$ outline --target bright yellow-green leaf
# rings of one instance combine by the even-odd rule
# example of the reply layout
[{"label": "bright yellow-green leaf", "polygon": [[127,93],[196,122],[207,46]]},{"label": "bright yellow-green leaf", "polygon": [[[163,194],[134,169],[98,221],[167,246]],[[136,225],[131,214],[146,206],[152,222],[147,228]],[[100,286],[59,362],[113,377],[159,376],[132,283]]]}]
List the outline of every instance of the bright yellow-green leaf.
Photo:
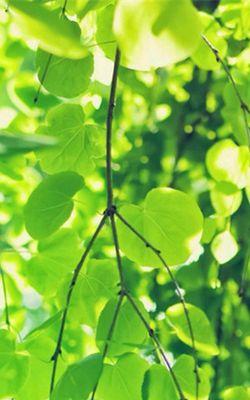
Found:
[{"label": "bright yellow-green leaf", "polygon": [[208,152],[206,158],[206,162],[208,170],[212,177],[217,181],[224,181],[232,183],[238,187],[241,188],[245,187],[247,182],[247,175],[249,164],[249,149],[245,146],[238,146],[230,139],[225,139],[218,142],[211,147]]},{"label": "bright yellow-green leaf", "polygon": [[47,118],[47,125],[40,128],[39,131],[58,138],[58,144],[52,148],[38,153],[42,168],[48,173],[55,173],[67,170],[76,172],[84,176],[92,172],[95,166],[95,159],[105,155],[105,131],[101,126],[93,124],[84,124],[85,117],[81,106],[76,104],[63,104],[49,111]]},{"label": "bright yellow-green leaf", "polygon": [[123,64],[131,69],[148,70],[153,67],[156,68],[175,63],[183,60],[192,54],[198,46],[201,40],[201,33],[202,27],[198,13],[192,4],[190,0],[179,0],[175,2],[168,0],[151,1],[145,0],[120,0],[116,6],[113,29],[123,56]]},{"label": "bright yellow-green leaf", "polygon": [[[147,194],[143,208],[132,205],[123,206],[120,211],[124,218],[154,246],[161,251],[163,257],[169,265],[174,265],[184,263],[197,249],[201,238],[203,225],[203,219],[202,214],[198,206],[192,197],[180,191],[169,188],[158,188],[151,191]],[[139,238],[119,221],[118,227],[120,238],[120,245],[127,257],[143,265],[148,265],[158,267],[163,265],[154,253],[149,249],[145,245]]]},{"label": "bright yellow-green leaf", "polygon": [[[176,376],[180,383],[182,389],[185,395],[188,400],[197,400],[196,393],[196,376],[194,371],[195,365],[195,361],[191,356],[183,354],[183,355],[179,357],[173,367],[173,370]],[[199,368],[199,376],[200,380],[199,387],[199,400],[208,400],[210,391],[210,383],[206,372],[201,368]]]},{"label": "bright yellow-green leaf", "polygon": [[105,364],[103,372],[101,378],[99,387],[97,393],[97,398],[103,399],[114,400],[141,400],[141,393],[142,385],[145,373],[148,368],[147,362],[136,354],[127,354],[118,359],[115,365]]},{"label": "bright yellow-green leaf", "polygon": [[[201,352],[212,356],[218,354],[218,348],[215,340],[215,336],[209,321],[205,313],[201,309],[190,304],[187,305],[188,312],[191,323],[194,336],[195,344],[196,349]],[[192,347],[192,342],[189,327],[182,303],[181,304],[176,304],[167,309],[166,314],[177,335],[182,341]]]},{"label": "bright yellow-green leaf", "polygon": [[15,22],[24,34],[24,35],[35,39],[39,41],[39,46],[44,50],[60,57],[66,57],[76,59],[83,58],[86,54],[86,47],[81,43],[80,36],[80,29],[77,23],[69,20],[60,14],[60,10],[51,10],[44,5],[37,2],[33,2],[22,0],[11,0],[10,4],[10,8],[14,15]]},{"label": "bright yellow-green leaf", "polygon": [[36,62],[39,80],[46,89],[51,93],[59,97],[72,98],[78,96],[84,92],[88,87],[93,70],[93,57],[90,53],[85,57],[78,60],[74,60],[67,58],[58,57],[45,52],[39,49],[37,53]]},{"label": "bright yellow-green leaf", "polygon": [[143,384],[142,391],[142,400],[157,400],[159,399],[164,400],[179,400],[175,386],[171,376],[168,370],[164,366],[160,365],[152,365],[148,371],[146,372]]},{"label": "bright yellow-green leaf", "polygon": [[225,217],[229,216],[235,213],[239,208],[242,201],[242,192],[234,185],[228,182],[218,182],[212,189],[210,193],[211,199],[212,204],[217,213],[218,214]]},{"label": "bright yellow-green leaf", "polygon": [[83,184],[82,178],[77,174],[73,172],[64,172],[49,176],[43,180],[31,194],[26,205],[25,206],[24,213],[26,228],[29,234],[36,239],[41,239],[53,234],[69,217],[73,209],[73,203],[72,198],[76,192],[82,188]]},{"label": "bright yellow-green leaf", "polygon": [[[219,24],[214,18],[214,17],[208,14],[202,12],[199,14],[201,19],[203,27],[204,28],[203,33],[206,37],[219,52],[220,56],[223,58],[225,57],[227,49],[227,42],[224,40],[220,31],[221,28]],[[202,68],[206,70],[214,70],[220,67],[220,65],[217,61],[214,54],[208,46],[203,40],[196,51],[192,56],[193,61],[197,64],[199,68]]]},{"label": "bright yellow-green leaf", "polygon": [[[108,356],[117,356],[132,350],[136,346],[143,344],[147,337],[147,332],[144,325],[132,306],[127,300],[122,305],[115,326],[108,350]],[[97,328],[96,338],[97,344],[101,350],[103,350],[108,336],[111,323],[113,319],[118,301],[118,296],[117,299],[110,300],[105,307],[100,316]],[[140,303],[135,300],[145,319],[149,319],[144,309]]]},{"label": "bright yellow-green leaf", "polygon": [[222,232],[215,236],[211,245],[211,250],[213,254],[213,255],[218,262],[219,264],[223,264],[229,261],[238,253],[239,249],[239,247],[234,237],[231,233],[231,232],[227,230],[223,232]]}]

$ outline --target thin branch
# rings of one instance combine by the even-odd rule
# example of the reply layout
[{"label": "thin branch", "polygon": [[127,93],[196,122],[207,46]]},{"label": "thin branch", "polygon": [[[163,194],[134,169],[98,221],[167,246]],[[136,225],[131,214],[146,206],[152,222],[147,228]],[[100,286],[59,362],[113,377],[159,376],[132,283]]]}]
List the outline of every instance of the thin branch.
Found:
[{"label": "thin branch", "polygon": [[148,323],[127,290],[124,277],[121,258],[120,251],[118,236],[116,226],[116,222],[113,214],[110,215],[112,234],[113,232],[113,238],[116,254],[117,265],[120,277],[121,285],[121,291],[120,293],[125,295],[133,307],[138,316],[143,323],[149,335],[152,339],[155,346],[159,351],[172,377],[175,384],[181,400],[186,400],[177,378],[175,374],[172,369],[171,365],[158,339],[153,330]]},{"label": "thin branch", "polygon": [[11,327],[9,312],[9,308],[8,303],[7,292],[5,278],[5,274],[1,266],[0,267],[0,271],[2,284],[3,292],[4,302],[5,322],[9,330]]},{"label": "thin branch", "polygon": [[56,347],[54,353],[51,358],[53,365],[50,386],[50,395],[54,388],[56,373],[57,368],[58,358],[61,353],[61,348],[64,331],[66,321],[68,312],[73,291],[77,281],[79,274],[84,263],[95,241],[103,227],[108,216],[106,211],[100,222],[98,226],[81,258],[74,271],[72,279],[70,283],[66,299],[66,303],[63,314],[62,318],[58,337]]},{"label": "thin branch", "polygon": [[42,86],[43,86],[48,70],[49,67],[53,56],[52,54],[49,54],[48,59],[45,66],[41,79],[38,89],[34,98],[34,103],[37,103],[38,101]]},{"label": "thin branch", "polygon": [[235,93],[238,99],[240,106],[242,110],[244,122],[245,124],[246,132],[248,140],[248,145],[250,145],[250,131],[248,123],[247,114],[249,114],[250,112],[249,106],[247,104],[242,98],[238,88],[227,64],[221,57],[219,53],[219,51],[208,39],[205,35],[202,35],[202,38],[213,53],[215,57],[217,62],[221,64],[228,77],[228,78],[232,85]]},{"label": "thin branch", "polygon": [[[119,297],[114,313],[106,340],[106,341],[102,356],[103,362],[108,352],[109,347],[111,342],[115,327],[117,320],[122,304],[125,294],[124,292],[120,291],[119,293]],[[96,384],[91,397],[91,400],[94,400],[97,389],[99,385],[101,374]]]},{"label": "thin branch", "polygon": [[174,285],[179,299],[182,305],[188,326],[189,331],[192,345],[193,352],[193,356],[195,361],[195,366],[194,370],[196,377],[196,400],[199,396],[199,386],[200,380],[198,368],[198,362],[195,343],[194,333],[189,315],[188,309],[186,304],[184,296],[178,283],[171,270],[162,256],[160,251],[157,249],[142,236],[117,210],[116,209],[115,213],[118,218],[142,241],[146,247],[151,249],[151,250],[159,259],[164,267],[167,271]]},{"label": "thin branch", "polygon": [[64,1],[61,12],[62,16],[64,16],[66,11],[67,3],[68,0],[64,0]]},{"label": "thin branch", "polygon": [[117,48],[115,57],[113,73],[112,78],[110,93],[108,109],[106,124],[106,171],[107,193],[107,208],[111,208],[113,201],[113,197],[112,174],[112,156],[111,152],[112,152],[111,146],[112,142],[112,131],[113,113],[115,105],[115,99],[117,83],[119,65],[120,61],[120,52]]},{"label": "thin branch", "polygon": [[138,307],[129,293],[126,293],[126,296],[129,301],[133,307],[139,317],[143,323],[149,335],[154,343],[156,348],[159,352],[168,370],[171,375],[181,399],[182,400],[187,400],[185,397],[178,380],[165,353],[163,348],[159,340],[154,331],[150,326],[139,309]]}]

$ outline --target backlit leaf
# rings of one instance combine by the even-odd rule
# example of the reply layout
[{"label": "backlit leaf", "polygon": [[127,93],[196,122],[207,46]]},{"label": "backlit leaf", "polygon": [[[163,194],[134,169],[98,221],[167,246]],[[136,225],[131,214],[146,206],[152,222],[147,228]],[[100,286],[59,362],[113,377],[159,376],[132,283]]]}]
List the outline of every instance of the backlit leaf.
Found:
[{"label": "backlit leaf", "polygon": [[29,198],[24,210],[24,213],[26,228],[30,235],[36,239],[41,239],[54,233],[70,216],[73,209],[73,203],[72,198],[76,192],[82,188],[83,184],[82,178],[77,174],[73,172],[65,172],[49,176],[42,181],[32,193]]}]

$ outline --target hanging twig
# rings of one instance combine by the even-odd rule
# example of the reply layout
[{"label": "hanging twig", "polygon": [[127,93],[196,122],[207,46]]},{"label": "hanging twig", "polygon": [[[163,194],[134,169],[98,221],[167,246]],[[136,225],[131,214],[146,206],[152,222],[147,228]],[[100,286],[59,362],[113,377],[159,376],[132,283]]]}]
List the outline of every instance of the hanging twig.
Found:
[{"label": "hanging twig", "polygon": [[7,327],[10,331],[11,325],[10,321],[9,308],[8,303],[7,292],[5,278],[5,274],[1,266],[0,267],[0,271],[2,284],[3,292],[4,304],[5,322],[7,326]]},{"label": "hanging twig", "polygon": [[178,283],[171,270],[162,256],[160,251],[157,249],[142,236],[117,210],[116,209],[115,213],[118,218],[142,241],[146,247],[151,249],[151,250],[159,259],[164,267],[167,271],[174,285],[179,299],[183,307],[183,308],[188,326],[189,331],[192,345],[193,352],[193,356],[195,361],[195,367],[194,371],[196,376],[196,400],[199,396],[199,386],[200,380],[198,368],[198,361],[196,351],[194,334],[192,326],[184,296]]},{"label": "hanging twig", "polygon": [[59,333],[56,346],[54,353],[51,358],[53,365],[50,386],[50,395],[54,388],[56,373],[57,368],[58,358],[61,353],[61,348],[64,331],[66,321],[68,312],[73,291],[77,281],[79,274],[86,259],[95,241],[103,227],[107,218],[107,214],[106,211],[100,222],[86,249],[83,254],[81,258],[74,271],[72,279],[70,283],[66,299],[66,303],[62,317]]},{"label": "hanging twig", "polygon": [[240,106],[242,110],[248,141],[248,145],[250,145],[250,130],[248,124],[247,114],[249,114],[250,112],[249,106],[247,104],[242,98],[234,79],[229,68],[227,64],[221,57],[218,49],[214,47],[214,46],[208,39],[205,35],[202,35],[202,37],[205,42],[214,54],[217,62],[221,64],[229,79],[232,85],[239,102]]}]

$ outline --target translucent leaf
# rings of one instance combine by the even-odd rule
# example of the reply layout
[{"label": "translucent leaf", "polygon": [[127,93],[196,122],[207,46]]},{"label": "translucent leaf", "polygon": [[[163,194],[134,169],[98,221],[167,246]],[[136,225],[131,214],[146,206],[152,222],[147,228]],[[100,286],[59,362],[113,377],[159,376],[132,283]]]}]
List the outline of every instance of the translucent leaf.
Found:
[{"label": "translucent leaf", "polygon": [[166,400],[179,400],[179,396],[178,396],[172,379],[170,374],[163,365],[152,365],[145,375],[143,384],[142,393],[142,400],[159,400],[157,399]]},{"label": "translucent leaf", "polygon": [[[212,356],[218,354],[218,348],[215,341],[215,336],[209,321],[207,317],[203,311],[197,307],[187,303],[187,308],[193,331],[195,342],[195,346],[197,350]],[[189,328],[184,310],[182,304],[176,304],[167,309],[166,313],[167,317],[171,324],[174,328],[177,335],[179,339],[190,346],[192,346],[192,342]]]},{"label": "translucent leaf", "polygon": [[[173,370],[179,382],[184,393],[188,400],[196,400],[196,376],[194,371],[195,363],[194,359],[188,355],[181,355],[177,360],[173,367]],[[210,383],[206,372],[201,368],[199,368],[199,376],[200,380],[199,387],[199,400],[208,400],[210,391]]]},{"label": "translucent leaf", "polygon": [[0,398],[4,398],[8,396],[13,396],[21,389],[24,384],[27,377],[29,366],[29,357],[25,354],[18,353],[16,350],[15,340],[15,336],[9,331],[1,328],[0,333],[0,394]]},{"label": "translucent leaf", "polygon": [[42,239],[52,234],[69,218],[73,209],[73,203],[72,198],[76,192],[82,188],[83,184],[82,178],[77,174],[73,172],[64,172],[50,176],[49,176],[43,180],[31,194],[25,206],[24,213],[26,229],[31,236],[36,239]]},{"label": "translucent leaf", "polygon": [[[168,188],[158,188],[150,191],[146,197],[144,207],[140,207],[132,205],[128,205],[121,208],[120,212],[129,223],[137,230],[153,245],[161,251],[162,255],[170,266],[183,263],[197,250],[202,233],[203,223],[202,213],[193,198],[186,194],[180,191]],[[118,225],[121,248],[128,258],[143,265],[158,266],[162,266],[162,264],[156,256],[142,242],[139,238],[119,221]]]},{"label": "translucent leaf", "polygon": [[155,2],[144,0],[119,0],[116,8],[113,29],[123,56],[123,64],[129,68],[141,70],[148,70],[152,67],[159,67],[175,63],[184,59],[191,55],[196,49],[200,42],[201,38],[200,34],[202,28],[198,13],[189,0],[180,0],[176,3],[171,0],[163,0]]},{"label": "translucent leaf", "polygon": [[31,135],[15,134],[1,130],[0,135],[0,156],[12,156],[16,154],[26,153],[32,151],[52,146],[56,143],[56,139],[46,136]]},{"label": "translucent leaf", "polygon": [[[206,37],[213,45],[219,52],[220,56],[223,58],[225,57],[227,50],[227,42],[225,41],[220,33],[221,28],[219,23],[215,20],[213,16],[210,15],[203,12],[199,13],[203,27],[204,28],[203,33]],[[198,48],[192,56],[193,61],[197,64],[199,68],[202,68],[206,70],[214,70],[220,68],[220,64],[217,61],[214,54],[205,42],[202,40]]]},{"label": "translucent leaf", "polygon": [[248,392],[246,388],[240,386],[236,386],[227,389],[223,391],[222,395],[222,399],[225,400],[249,400],[250,396],[250,392]]},{"label": "translucent leaf", "polygon": [[21,389],[25,382],[27,378],[29,367],[29,358],[27,355],[15,353],[1,353],[0,362],[0,383],[1,381],[0,390],[0,397],[4,398],[8,396],[13,396]]},{"label": "translucent leaf", "polygon": [[[29,367],[27,378],[23,387],[19,389],[18,395],[15,396],[15,400],[26,400],[34,398],[37,400],[43,400],[47,399],[49,391],[49,387],[51,376],[51,363],[42,361],[35,357],[31,356],[30,359],[30,369]],[[59,361],[59,367],[60,365],[60,359]]]},{"label": "translucent leaf", "polygon": [[7,353],[14,352],[15,350],[15,338],[14,336],[9,330],[5,329],[1,329],[0,332],[0,353]]},{"label": "translucent leaf", "polygon": [[89,395],[93,390],[98,380],[102,370],[102,354],[93,354],[74,364],[70,365],[66,371],[59,380],[52,394],[52,400],[87,400]]},{"label": "translucent leaf", "polygon": [[225,217],[229,216],[236,212],[240,206],[242,201],[242,192],[234,185],[228,182],[218,182],[213,188],[210,193],[211,199],[212,204],[217,213]]},{"label": "translucent leaf", "polygon": [[36,65],[38,72],[38,77],[43,86],[51,93],[57,96],[68,98],[72,98],[78,96],[86,90],[90,82],[90,80],[93,70],[93,56],[90,54],[85,57],[78,60],[74,60],[67,58],[58,57],[45,52],[39,49],[37,53],[36,61]]},{"label": "translucent leaf", "polygon": [[106,364],[105,366],[100,380],[100,384],[97,393],[97,397],[101,399],[116,400],[141,400],[141,392],[144,375],[148,367],[147,362],[136,354],[126,354],[120,358],[115,365],[110,365]]},{"label": "translucent leaf", "polygon": [[[147,332],[144,325],[132,306],[127,300],[122,305],[119,312],[107,354],[110,356],[116,356],[132,350],[133,348],[142,344],[147,339]],[[103,351],[109,332],[111,323],[113,319],[118,299],[118,298],[109,301],[102,312],[99,319],[97,327],[96,339],[98,347]],[[148,317],[144,309],[140,303],[136,301],[137,304],[147,321]]]},{"label": "translucent leaf", "polygon": [[53,109],[48,113],[47,120],[47,126],[44,126],[39,132],[58,137],[59,144],[53,148],[38,154],[43,170],[49,173],[54,173],[68,170],[77,172],[81,175],[85,176],[94,170],[95,164],[95,158],[102,157],[105,153],[105,137],[104,128],[97,125],[84,124],[84,114],[81,106],[74,104],[63,104]]},{"label": "translucent leaf", "polygon": [[54,296],[60,284],[67,274],[75,268],[80,258],[80,243],[77,234],[71,229],[63,228],[53,235],[43,240],[38,243],[38,255],[36,255],[29,260],[26,271],[29,283],[40,293],[46,296]]},{"label": "translucent leaf", "polygon": [[97,299],[102,297],[106,298],[110,298],[117,294],[119,290],[118,284],[119,280],[119,275],[116,266],[112,260],[93,259],[88,262],[86,272],[83,272],[80,277],[79,284],[80,289],[82,298],[95,298]]},{"label": "translucent leaf", "polygon": [[231,233],[231,232],[227,230],[223,232],[222,232],[215,236],[215,237],[212,242],[211,246],[211,250],[213,254],[213,255],[218,262],[219,264],[223,264],[231,260],[237,253],[239,249],[238,245],[234,237]]},{"label": "translucent leaf", "polygon": [[46,51],[61,57],[66,57],[76,59],[84,57],[87,52],[86,47],[83,46],[80,40],[80,29],[77,23],[69,20],[64,16],[60,16],[60,10],[51,10],[43,5],[36,2],[32,2],[23,0],[11,0],[10,4],[10,8],[14,15],[15,22],[26,36],[33,38],[39,41],[39,46]]},{"label": "translucent leaf", "polygon": [[208,150],[206,158],[206,162],[208,170],[212,177],[217,181],[224,181],[232,183],[238,187],[241,188],[245,187],[247,182],[247,173],[249,165],[249,149],[245,146],[238,146],[230,139],[225,139],[216,143]]}]

